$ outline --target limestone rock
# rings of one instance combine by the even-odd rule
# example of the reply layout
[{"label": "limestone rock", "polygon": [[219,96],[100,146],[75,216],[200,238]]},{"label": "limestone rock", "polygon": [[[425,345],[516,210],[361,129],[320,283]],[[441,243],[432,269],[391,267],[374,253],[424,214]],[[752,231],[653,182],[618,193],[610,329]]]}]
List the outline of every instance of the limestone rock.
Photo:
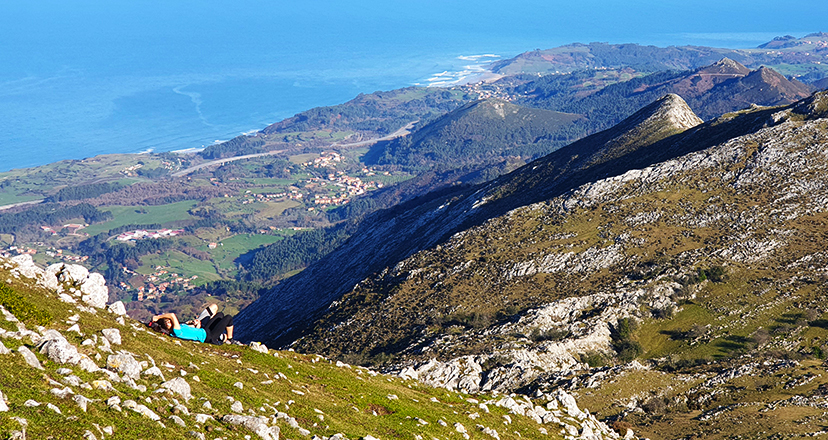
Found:
[{"label": "limestone rock", "polygon": [[9,354],[11,353],[11,349],[10,351],[0,340],[0,355],[4,355]]},{"label": "limestone rock", "polygon": [[6,402],[6,399],[1,390],[0,393],[0,412],[8,412],[9,408]]},{"label": "limestone rock", "polygon": [[46,270],[46,274],[51,274],[56,278],[59,290],[61,284],[70,286],[70,291],[81,298],[84,303],[96,308],[105,308],[109,298],[108,288],[105,284],[105,279],[101,274],[95,273],[90,274],[87,269],[79,265],[69,265],[61,263],[50,265]]},{"label": "limestone rock", "polygon": [[88,279],[81,285],[82,301],[91,306],[98,308],[104,308],[108,302],[109,296],[109,292],[104,277],[100,274],[94,273],[89,275]]},{"label": "limestone rock", "polygon": [[192,399],[191,389],[188,383],[185,379],[180,377],[177,377],[161,384],[161,387],[179,395],[187,401]]},{"label": "limestone rock", "polygon": [[241,402],[239,401],[235,401],[231,406],[231,410],[237,413],[239,413],[243,412],[243,406]]},{"label": "limestone rock", "polygon": [[83,412],[87,411],[88,404],[92,401],[84,396],[77,394],[75,394],[72,398],[75,403],[80,407]]},{"label": "limestone rock", "polygon": [[253,350],[261,353],[268,354],[268,348],[263,344],[259,342],[253,342],[249,343],[249,347]]},{"label": "limestone rock", "polygon": [[226,423],[243,426],[256,434],[263,440],[279,440],[280,430],[277,426],[271,427],[267,425],[268,418],[264,417],[258,417],[238,415],[231,415],[233,414],[224,416],[221,420]]},{"label": "limestone rock", "polygon": [[125,307],[122,301],[121,302],[120,300],[110,304],[107,308],[111,313],[121,316],[123,316],[127,314]]},{"label": "limestone rock", "polygon": [[12,273],[32,279],[42,276],[43,270],[36,266],[30,254],[23,254],[10,258],[11,262],[17,267],[12,268]]},{"label": "limestone rock", "polygon": [[53,330],[47,330],[43,333],[43,337],[39,345],[39,349],[40,353],[45,355],[51,360],[60,364],[69,364],[74,365],[79,363],[84,356],[78,352],[77,348],[67,341],[60,332]]},{"label": "limestone rock", "polygon": [[59,398],[64,399],[71,395],[74,395],[74,393],[70,388],[66,387],[62,389],[57,388],[53,388],[53,389],[49,391],[54,395]]},{"label": "limestone rock", "polygon": [[136,412],[155,421],[160,421],[161,417],[144,405],[136,402],[132,400],[128,400],[123,402],[123,406]]},{"label": "limestone rock", "polygon": [[25,346],[19,346],[18,351],[23,357],[27,364],[32,367],[38,369],[43,370],[42,366],[37,358],[38,357]]},{"label": "limestone rock", "polygon": [[125,351],[121,351],[116,354],[107,357],[107,368],[118,372],[134,380],[140,378],[141,370],[141,365],[135,359],[131,353]]},{"label": "limestone rock", "polygon": [[163,381],[165,381],[163,373],[156,365],[145,370],[141,373],[145,376],[154,376],[158,377]]},{"label": "limestone rock", "polygon": [[109,328],[101,330],[104,337],[107,341],[113,345],[121,345],[121,336],[119,330],[115,328]]},{"label": "limestone rock", "polygon": [[204,424],[205,423],[209,420],[214,419],[211,415],[200,413],[199,414],[195,414],[194,418],[195,416],[196,423],[200,424]]}]

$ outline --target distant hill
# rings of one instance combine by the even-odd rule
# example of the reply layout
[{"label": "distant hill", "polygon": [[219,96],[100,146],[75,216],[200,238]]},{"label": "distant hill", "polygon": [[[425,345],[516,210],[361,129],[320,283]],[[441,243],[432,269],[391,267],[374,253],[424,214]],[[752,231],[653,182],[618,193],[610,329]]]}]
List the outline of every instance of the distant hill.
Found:
[{"label": "distant hill", "polygon": [[505,75],[512,75],[520,73],[563,73],[586,69],[613,69],[628,67],[641,71],[652,72],[667,70],[692,70],[711,64],[725,56],[749,67],[757,68],[762,65],[779,68],[785,74],[803,74],[814,80],[825,77],[828,73],[828,68],[825,64],[825,56],[828,52],[828,33],[813,33],[799,39],[792,37],[779,37],[754,49],[729,49],[698,46],[672,46],[664,48],[634,44],[577,43],[544,50],[537,50],[521,54],[513,58],[496,62],[491,65],[492,71]]},{"label": "distant hill", "polygon": [[819,90],[823,90],[828,88],[828,78],[824,78],[822,79],[817,81],[813,83],[812,82],[812,86]]},{"label": "distant hill", "polygon": [[345,144],[383,137],[416,120],[433,118],[453,110],[475,99],[458,90],[438,88],[408,87],[389,91],[380,91],[369,94],[361,94],[346,103],[310,109],[268,126],[254,135],[237,137],[227,142],[210,146],[200,153],[202,157],[210,159],[262,152],[276,149],[289,148],[321,147],[333,144]]},{"label": "distant hill", "polygon": [[642,106],[668,93],[681,95],[699,116],[708,120],[727,112],[739,110],[754,104],[768,106],[789,104],[810,95],[812,87],[795,80],[789,80],[773,70],[765,67],[752,71],[743,65],[728,58],[724,58],[715,63],[690,71],[679,72],[673,71],[660,72],[609,85],[580,99],[565,100],[560,95],[551,100],[533,90],[531,83],[522,85],[524,96],[520,101],[526,105],[549,106],[556,110],[582,114],[595,124],[611,125],[621,120]]},{"label": "distant hill", "polygon": [[567,128],[581,116],[540,109],[522,107],[498,99],[487,99],[468,104],[429,123],[407,136],[376,144],[363,159],[367,165],[399,165],[416,169],[430,169],[436,167],[444,169],[456,168],[470,164],[482,164],[494,161],[498,162],[509,156],[531,158],[548,153],[572,141]]}]

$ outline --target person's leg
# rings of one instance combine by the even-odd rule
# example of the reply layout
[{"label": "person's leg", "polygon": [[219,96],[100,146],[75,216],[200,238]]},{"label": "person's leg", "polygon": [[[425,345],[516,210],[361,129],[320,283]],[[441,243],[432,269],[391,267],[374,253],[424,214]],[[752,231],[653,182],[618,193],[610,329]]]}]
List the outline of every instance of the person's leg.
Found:
[{"label": "person's leg", "polygon": [[233,325],[229,325],[226,327],[227,339],[228,340],[232,340],[233,338],[233,331],[234,327]]},{"label": "person's leg", "polygon": [[201,321],[202,321],[206,318],[212,317],[213,316],[217,313],[218,309],[218,305],[214,303],[212,303],[206,307],[196,319],[196,320]]},{"label": "person's leg", "polygon": [[227,330],[233,326],[233,317],[229,315],[225,315],[219,311],[210,323],[208,332],[211,334],[213,343],[219,343],[222,334],[228,331],[227,339],[232,339],[232,330]]}]

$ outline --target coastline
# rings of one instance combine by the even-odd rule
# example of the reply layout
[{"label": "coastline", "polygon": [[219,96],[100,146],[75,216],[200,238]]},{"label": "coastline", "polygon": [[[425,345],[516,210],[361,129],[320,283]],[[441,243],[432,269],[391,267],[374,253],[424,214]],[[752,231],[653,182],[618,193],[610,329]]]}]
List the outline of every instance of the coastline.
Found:
[{"label": "coastline", "polygon": [[[411,79],[399,84],[392,85],[382,90],[391,90],[413,86],[428,87],[451,87],[497,80],[502,76],[491,72],[489,66],[502,56],[490,53],[467,55],[453,55],[442,59],[440,63],[449,69],[438,73],[429,74],[419,79]],[[0,168],[0,175],[10,172],[35,168],[66,160],[81,160],[111,154],[128,154],[133,155],[152,154],[166,152],[185,155],[198,153],[206,148],[209,144],[199,142],[196,146],[190,147],[178,145],[170,145],[171,148],[165,148],[162,141],[153,146],[134,150],[130,152],[109,151],[89,154],[75,150],[65,156],[51,154],[51,161],[29,165],[9,163],[10,168],[6,169]],[[263,128],[259,123],[256,128],[239,130],[231,137],[240,136],[249,136],[261,132]],[[304,112],[323,105],[316,105],[312,104],[296,113]],[[270,121],[265,126],[278,122],[287,118],[277,119]],[[224,142],[217,139],[214,144]],[[348,101],[346,99],[336,104]],[[354,95],[347,99],[353,99]]]}]

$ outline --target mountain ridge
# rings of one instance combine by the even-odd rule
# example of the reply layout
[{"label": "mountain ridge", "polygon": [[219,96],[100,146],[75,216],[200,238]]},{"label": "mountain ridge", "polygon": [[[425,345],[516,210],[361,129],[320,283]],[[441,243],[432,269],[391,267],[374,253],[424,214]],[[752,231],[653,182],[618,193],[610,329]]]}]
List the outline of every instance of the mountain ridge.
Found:
[{"label": "mountain ridge", "polygon": [[[656,143],[659,149],[707,140],[710,145],[651,165],[586,183],[556,197],[524,205],[460,232],[363,280],[331,306],[326,316],[294,347],[380,365],[395,373],[452,389],[532,393],[563,387],[589,402],[602,418],[645,424],[644,436],[724,438],[784,432],[805,435],[819,432],[824,383],[786,378],[823,377],[827,310],[824,304],[826,255],[822,246],[828,223],[828,187],[823,176],[828,165],[828,93],[821,92],[792,105],[768,109],[752,108],[700,125]],[[794,410],[796,422],[784,421]]]},{"label": "mountain ridge", "polygon": [[[558,195],[575,186],[616,171],[615,164],[621,162],[624,170],[629,169],[625,161],[631,152],[625,142],[618,143],[620,157],[601,156],[595,152],[609,140],[621,137],[636,126],[631,124],[618,124],[620,128],[599,133],[572,144],[491,183],[470,188],[454,194],[432,199],[426,197],[383,212],[377,213],[340,248],[298,274],[285,280],[251,306],[241,312],[238,318],[244,325],[238,335],[241,339],[255,337],[267,343],[285,343],[301,331],[300,323],[312,317],[317,317],[350,286],[358,282],[371,273],[380,270],[421,249],[438,243],[457,231],[544,197]],[[628,119],[632,121],[647,121],[647,116],[658,113],[663,117],[685,112],[682,99],[674,96],[647,107]],[[530,169],[542,162],[548,170],[538,182],[511,186],[499,195],[487,196],[488,191],[499,186],[509,175],[530,181],[537,180]],[[663,126],[653,125],[651,131],[644,130],[638,133],[652,142],[659,136],[670,136],[681,129],[663,130]],[[579,158],[582,149],[591,151],[592,163]],[[680,112],[670,111],[657,112],[662,106],[683,108]],[[666,150],[660,149],[642,157],[658,157]],[[521,185],[525,188],[543,188],[536,193],[520,190]],[[511,200],[503,196],[507,194],[521,193]],[[312,300],[305,297],[314,291]],[[654,133],[661,133],[654,138],[650,136]]]}]

